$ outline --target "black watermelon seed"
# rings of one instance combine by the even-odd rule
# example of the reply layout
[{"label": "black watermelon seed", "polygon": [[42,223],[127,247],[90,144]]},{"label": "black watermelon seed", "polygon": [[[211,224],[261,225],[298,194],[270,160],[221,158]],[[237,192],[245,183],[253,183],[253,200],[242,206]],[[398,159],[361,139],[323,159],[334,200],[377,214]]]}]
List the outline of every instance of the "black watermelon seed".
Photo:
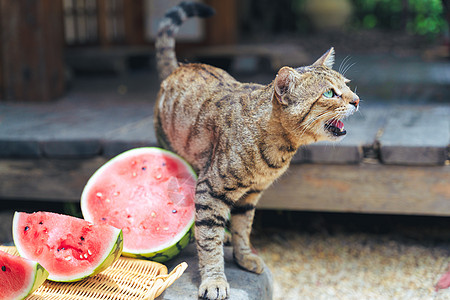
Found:
[{"label": "black watermelon seed", "polygon": [[105,221],[107,219],[104,217],[102,217],[101,220]]},{"label": "black watermelon seed", "polygon": [[177,213],[177,211],[178,210],[174,209],[173,208],[172,213]]},{"label": "black watermelon seed", "polygon": [[25,232],[29,230],[30,229],[27,225],[24,229]]},{"label": "black watermelon seed", "polygon": [[142,170],[145,171],[146,169],[146,167],[142,167]]},{"label": "black watermelon seed", "polygon": [[85,239],[82,235],[80,238],[83,242]]},{"label": "black watermelon seed", "polygon": [[44,225],[43,224],[42,220],[41,222],[39,222],[40,225]]},{"label": "black watermelon seed", "polygon": [[4,265],[3,267],[2,265],[1,270],[5,272],[6,271],[6,267]]}]

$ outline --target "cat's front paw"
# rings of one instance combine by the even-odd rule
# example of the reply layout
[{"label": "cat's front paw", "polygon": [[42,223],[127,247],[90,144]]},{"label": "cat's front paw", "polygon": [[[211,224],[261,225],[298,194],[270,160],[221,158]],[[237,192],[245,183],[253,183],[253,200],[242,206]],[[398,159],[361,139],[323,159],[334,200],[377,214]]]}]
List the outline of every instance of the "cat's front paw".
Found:
[{"label": "cat's front paw", "polygon": [[220,277],[210,277],[201,282],[199,290],[199,297],[203,299],[218,300],[223,299],[227,299],[229,295],[229,290],[230,288],[226,278]]},{"label": "cat's front paw", "polygon": [[262,259],[256,254],[252,253],[241,254],[235,253],[234,258],[237,264],[241,267],[249,271],[259,274],[263,272],[264,270],[264,263]]}]

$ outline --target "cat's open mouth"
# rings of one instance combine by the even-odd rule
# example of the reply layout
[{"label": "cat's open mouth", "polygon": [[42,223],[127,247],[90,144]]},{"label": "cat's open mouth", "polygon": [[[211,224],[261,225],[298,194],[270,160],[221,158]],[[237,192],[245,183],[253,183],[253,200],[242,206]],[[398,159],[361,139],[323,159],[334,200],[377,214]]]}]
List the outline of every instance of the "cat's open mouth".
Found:
[{"label": "cat's open mouth", "polygon": [[328,121],[327,121],[324,126],[326,131],[330,132],[332,134],[337,137],[340,136],[342,136],[346,134],[346,130],[344,129],[344,125],[342,121],[336,119],[332,119]]}]

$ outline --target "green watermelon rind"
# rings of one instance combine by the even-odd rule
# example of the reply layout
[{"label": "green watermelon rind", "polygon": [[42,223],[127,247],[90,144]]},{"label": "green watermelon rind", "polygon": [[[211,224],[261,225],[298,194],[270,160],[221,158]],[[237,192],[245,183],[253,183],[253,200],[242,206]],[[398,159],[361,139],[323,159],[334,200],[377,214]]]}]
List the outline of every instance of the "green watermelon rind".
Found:
[{"label": "green watermelon rind", "polygon": [[[110,252],[98,267],[90,274],[84,277],[84,278],[89,277],[93,276],[103,271],[113,264],[115,261],[119,259],[123,250],[123,233],[121,229],[117,229],[120,230],[119,234]],[[83,279],[83,278],[79,279],[79,280]]]},{"label": "green watermelon rind", "polygon": [[148,253],[123,253],[124,256],[135,258],[142,259],[150,260],[162,263],[172,259],[180,253],[189,243],[193,241],[194,237],[194,226],[192,225],[187,233],[175,244],[166,248],[161,250]]},{"label": "green watermelon rind", "polygon": [[[74,276],[68,277],[54,276],[51,274],[48,275],[47,279],[51,281],[58,282],[73,282],[82,280],[88,277],[94,276],[104,270],[115,262],[121,255],[123,248],[123,233],[121,229],[118,229],[111,226],[113,228],[116,238],[111,239],[110,247],[106,247],[111,251],[105,253],[99,261],[102,261],[94,269],[90,269],[88,272],[82,273],[77,274],[77,277],[71,278]],[[19,242],[16,232],[14,228],[18,228],[17,223],[19,218],[18,215],[21,212],[15,212],[13,220],[13,236],[14,243],[18,252],[20,256],[33,260],[32,258],[27,257]]]},{"label": "green watermelon rind", "polygon": [[[150,260],[158,262],[164,262],[170,260],[181,252],[194,238],[194,231],[195,213],[194,215],[186,227],[172,239],[178,241],[169,245],[167,243],[156,249],[133,250],[124,248],[122,252],[123,256]],[[188,162],[178,155],[170,151],[156,147],[141,147],[128,150],[114,157],[108,161],[95,172],[88,181],[82,193],[81,200],[81,210],[84,218],[89,221],[93,222],[94,220],[89,213],[85,202],[86,196],[91,185],[107,166],[118,160],[122,159],[128,155],[134,155],[139,152],[146,153],[149,151],[163,153],[174,159],[178,160],[183,164],[193,177],[197,180],[197,176],[193,168]]]},{"label": "green watermelon rind", "polygon": [[41,265],[37,262],[33,260],[27,259],[22,257],[21,259],[25,259],[27,264],[31,265],[33,269],[34,278],[32,282],[26,287],[24,287],[24,289],[20,296],[18,294],[16,299],[24,299],[31,294],[41,286],[45,281],[49,275],[48,271]]},{"label": "green watermelon rind", "polygon": [[47,270],[41,265],[37,262],[34,263],[36,263],[35,268],[35,277],[33,285],[31,288],[28,292],[22,299],[24,299],[29,295],[31,294],[41,286],[45,281],[48,278],[49,274]]}]

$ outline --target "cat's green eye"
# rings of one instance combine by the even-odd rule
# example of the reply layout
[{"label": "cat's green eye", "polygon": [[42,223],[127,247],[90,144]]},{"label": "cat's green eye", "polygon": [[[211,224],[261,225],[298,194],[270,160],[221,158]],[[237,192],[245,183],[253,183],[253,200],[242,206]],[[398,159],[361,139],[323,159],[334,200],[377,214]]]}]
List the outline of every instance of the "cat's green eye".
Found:
[{"label": "cat's green eye", "polygon": [[332,98],[335,94],[334,90],[331,89],[329,90],[324,93],[323,94],[324,97],[328,98]]}]

